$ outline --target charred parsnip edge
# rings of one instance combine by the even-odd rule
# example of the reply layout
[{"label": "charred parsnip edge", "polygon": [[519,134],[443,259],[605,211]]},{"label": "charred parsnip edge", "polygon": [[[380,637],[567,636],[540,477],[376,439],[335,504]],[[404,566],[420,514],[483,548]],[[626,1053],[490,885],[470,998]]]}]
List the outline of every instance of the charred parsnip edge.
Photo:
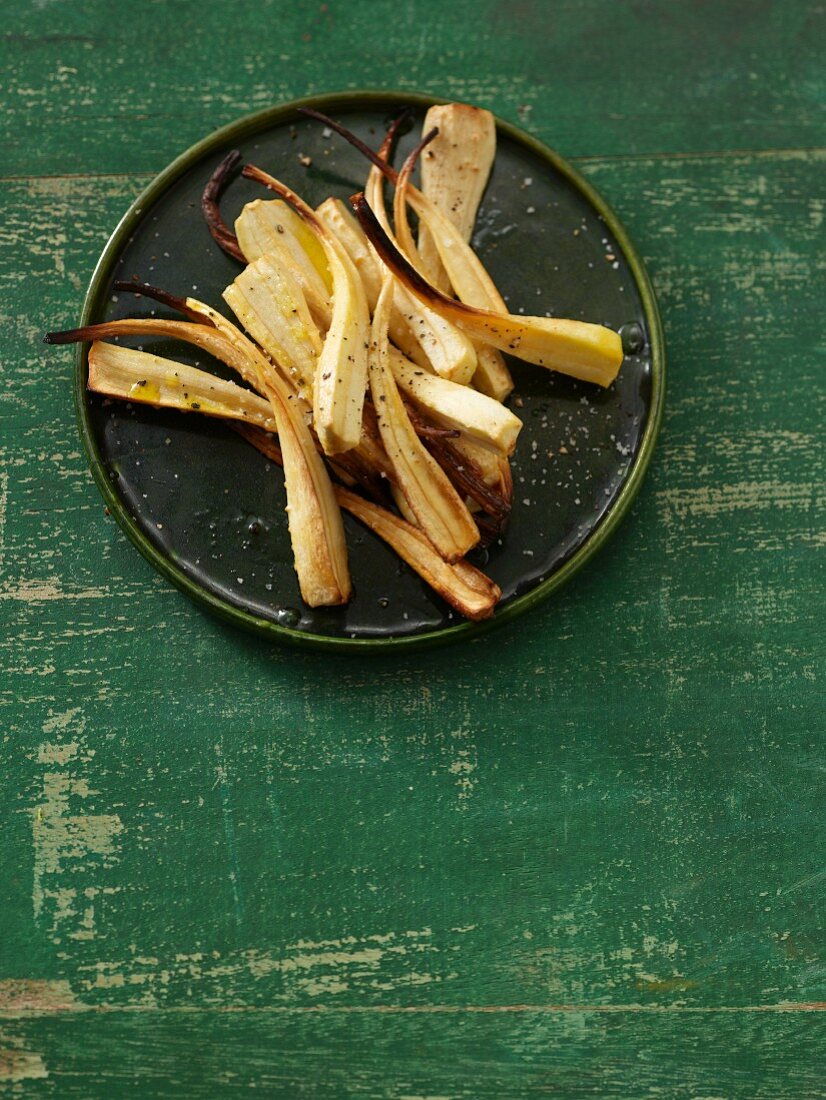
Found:
[{"label": "charred parsnip edge", "polygon": [[383,285],[373,319],[369,360],[369,377],[371,393],[383,445],[393,468],[396,485],[403,495],[420,529],[444,559],[451,562],[459,560],[479,541],[478,529],[463,501],[442,469],[425,447],[413,427],[389,366],[387,329],[393,293],[393,281],[387,276]]},{"label": "charred parsnip edge", "polygon": [[[277,429],[271,406],[268,402],[238,385],[201,370],[148,353],[95,339],[89,354],[89,389],[106,397],[236,421],[239,433],[269,458],[283,466],[283,450],[271,436]],[[479,620],[490,617],[501,594],[497,586],[479,570],[463,560],[451,565],[443,560],[420,531],[378,505],[339,485],[332,485],[338,505],[347,510],[384,541],[429,585],[451,606],[468,619]]]},{"label": "charred parsnip edge", "polygon": [[[454,609],[470,621],[482,621],[491,617],[501,596],[501,589],[485,574],[464,559],[451,564],[445,561],[416,527],[385,509],[342,487],[335,485],[334,490],[340,506],[351,514],[391,547],[424,581]],[[280,461],[279,447],[271,437],[256,429],[238,425],[236,430],[260,451],[276,462]]]},{"label": "charred parsnip edge", "polygon": [[[210,307],[192,298],[181,300],[165,295],[167,303],[180,302],[186,314],[200,317],[204,323],[198,324],[153,319],[119,320],[60,333],[47,334],[46,343],[61,344],[125,335],[163,335],[184,340],[202,348],[235,370],[267,398],[272,408],[283,450],[288,523],[302,599],[310,606],[332,606],[347,602],[352,591],[342,519],[328,473],[300,407],[300,402],[272,365],[246,336]],[[159,297],[152,288],[128,286],[120,288]]]},{"label": "charred parsnip edge", "polygon": [[623,357],[622,343],[619,334],[603,326],[573,320],[509,315],[476,308],[447,297],[431,286],[403,255],[381,227],[362,192],[351,197],[351,204],[366,234],[387,266],[410,291],[476,339],[491,344],[523,360],[605,387],[615,380]]}]

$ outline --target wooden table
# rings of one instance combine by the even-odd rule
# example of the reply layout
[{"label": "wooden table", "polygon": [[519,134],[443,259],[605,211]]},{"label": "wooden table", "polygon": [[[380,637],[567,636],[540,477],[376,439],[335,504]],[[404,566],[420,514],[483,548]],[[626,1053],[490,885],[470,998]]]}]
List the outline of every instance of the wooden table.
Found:
[{"label": "wooden table", "polygon": [[[0,472],[0,637],[3,818],[0,905],[0,1094],[25,1097],[211,1097],[228,1095],[493,1098],[534,1096],[809,1097],[824,1096],[823,808],[822,573],[824,473],[817,351],[823,328],[823,22],[814,3],[484,0],[303,4],[3,0]],[[72,351],[42,348],[43,331],[74,324],[96,258],[122,211],[155,173],[201,135],[247,112],[306,93],[363,86],[417,89],[484,104],[567,154],[613,204],[641,247],[660,297],[670,354],[670,386],[662,438],[647,482],[621,532],[576,581],[538,612],[467,647],[398,659],[337,659],[275,648],[212,621],[152,572],[105,514],[79,446],[71,402]]]}]

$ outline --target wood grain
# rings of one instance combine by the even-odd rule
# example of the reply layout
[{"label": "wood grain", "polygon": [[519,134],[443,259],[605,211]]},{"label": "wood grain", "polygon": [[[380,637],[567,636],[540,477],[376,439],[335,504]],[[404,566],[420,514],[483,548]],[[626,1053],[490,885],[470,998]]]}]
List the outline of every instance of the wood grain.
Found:
[{"label": "wood grain", "polygon": [[[825,500],[818,351],[822,345],[824,152],[816,149],[822,76],[814,71],[815,6],[653,4],[481,5],[491,38],[464,35],[469,6],[327,5],[324,10],[238,3],[230,27],[222,6],[152,5],[154,34],[138,48],[136,21],[111,4],[5,4],[4,149],[0,270],[4,386],[0,390],[0,767],[0,1095],[198,1097],[261,1088],[267,1096],[502,1097],[533,1095],[811,1097],[822,1095],[823,909],[822,554]],[[96,258],[119,216],[148,178],[194,138],[245,111],[294,94],[357,84],[409,87],[470,98],[519,121],[572,155],[627,223],[655,278],[669,344],[670,384],[663,437],[646,485],[617,537],[570,587],[516,627],[434,655],[364,660],[308,656],[271,648],[208,619],[152,572],[105,514],[77,442],[70,392],[71,352],[42,347],[42,331],[74,323]]]},{"label": "wood grain", "polygon": [[418,1013],[322,1011],[236,1013],[197,1009],[193,1012],[128,1012],[101,1016],[47,1017],[17,1021],[3,1037],[0,1072],[5,1061],[19,1095],[69,1098],[186,1096],[193,1099],[254,1094],[279,1097],[366,1097],[375,1100],[496,1100],[503,1096],[673,1097],[681,1100],[708,1097],[816,1100],[823,1095],[816,1062],[822,1047],[822,1021],[816,1013],[617,1013],[520,1011],[505,1013]]},{"label": "wood grain", "polygon": [[[291,4],[276,0],[234,0],[231,20],[221,5],[182,0],[153,2],[150,33],[138,34],[136,18],[124,17],[112,0],[85,0],[84,4],[46,0],[7,3],[0,49],[3,70],[14,74],[0,95],[0,134],[5,157],[3,175],[156,171],[203,135],[245,113],[304,95],[363,87],[418,90],[485,105],[506,119],[523,123],[566,155],[617,155],[822,146],[823,72],[818,44],[826,34],[823,8],[814,3],[738,0],[693,4],[645,0],[619,5],[600,0],[548,4],[538,0],[458,0],[442,6],[423,0],[400,6],[392,0]],[[32,140],[47,128],[71,133],[71,140]]]}]

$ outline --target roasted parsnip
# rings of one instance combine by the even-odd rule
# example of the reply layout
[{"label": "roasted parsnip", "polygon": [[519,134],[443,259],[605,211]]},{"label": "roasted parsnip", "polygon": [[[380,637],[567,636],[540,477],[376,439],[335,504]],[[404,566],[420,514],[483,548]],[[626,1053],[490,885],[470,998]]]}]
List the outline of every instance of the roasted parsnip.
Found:
[{"label": "roasted parsnip", "polygon": [[427,371],[413,363],[391,346],[389,360],[396,382],[407,397],[439,424],[465,432],[507,454],[512,453],[523,422],[502,404],[470,387],[458,385]]},{"label": "roasted parsnip", "polygon": [[94,392],[142,404],[195,412],[224,419],[235,419],[255,425],[269,431],[276,431],[275,417],[270,402],[244,388],[210,373],[152,354],[95,339],[90,349],[88,359],[89,368],[88,387]]},{"label": "roasted parsnip", "polygon": [[314,378],[317,362],[322,350],[322,339],[311,315],[302,289],[288,268],[269,255],[264,255],[249,265],[223,292],[223,296],[238,320],[270,357],[289,371],[302,397],[312,404]]},{"label": "roasted parsnip", "polygon": [[403,495],[419,527],[443,558],[451,562],[459,560],[479,541],[479,532],[466,506],[441,468],[428,452],[411,424],[389,366],[387,327],[393,292],[392,279],[388,276],[385,281],[377,304],[372,326],[369,365],[370,388],[382,441],[395,475],[396,485]]},{"label": "roasted parsnip", "polygon": [[293,275],[303,292],[315,320],[321,330],[326,332],[331,322],[330,286],[303,247],[307,237],[298,238],[293,231],[294,222],[285,216],[285,211],[294,214],[282,200],[259,200],[246,203],[235,223],[235,229],[239,246],[247,263],[252,263],[264,256],[269,257]]},{"label": "roasted parsnip", "polygon": [[331,455],[352,449],[359,443],[367,370],[367,352],[370,322],[369,310],[361,278],[340,242],[313,210],[287,186],[254,166],[246,165],[243,174],[276,192],[299,214],[324,249],[333,283],[331,320],[315,372],[313,411],[314,427],[325,453]]},{"label": "roasted parsnip", "polygon": [[[489,111],[462,103],[450,103],[431,106],[426,114],[421,133],[425,134],[434,128],[439,132],[421,158],[422,192],[453,224],[463,240],[470,243],[478,209],[494,161],[496,149],[496,131],[494,117]],[[450,282],[429,229],[423,224],[418,232],[418,248],[424,274],[430,283],[445,293],[450,293]]]},{"label": "roasted parsnip", "polygon": [[[573,320],[500,314],[474,307],[447,297],[430,285],[402,254],[378,222],[363,193],[352,196],[351,202],[366,234],[382,259],[404,285],[422,302],[429,304],[475,339],[490,343],[520,359],[607,387],[616,377],[623,359],[622,343],[618,333],[603,326]],[[450,264],[446,263],[452,282],[456,285]],[[454,241],[460,246],[460,239],[454,235]]]}]

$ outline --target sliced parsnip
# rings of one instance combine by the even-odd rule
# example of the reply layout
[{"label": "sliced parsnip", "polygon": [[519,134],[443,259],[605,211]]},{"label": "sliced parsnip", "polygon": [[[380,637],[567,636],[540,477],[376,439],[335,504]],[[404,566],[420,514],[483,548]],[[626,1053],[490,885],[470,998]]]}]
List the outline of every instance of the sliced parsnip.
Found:
[{"label": "sliced parsnip", "polygon": [[268,256],[292,274],[299,283],[318,326],[324,331],[329,327],[331,317],[330,292],[328,284],[302,243],[306,237],[299,239],[293,231],[294,220],[285,216],[284,211],[295,217],[294,213],[284,202],[277,200],[255,200],[245,205],[235,223],[235,229],[239,245],[248,263],[252,263],[264,256]]},{"label": "sliced parsnip", "polygon": [[333,284],[326,253],[318,238],[303,218],[282,199],[268,200],[272,205],[272,212],[277,224],[292,235],[323,280],[328,294],[332,294]]},{"label": "sliced parsnip", "polygon": [[[477,365],[476,352],[470,339],[458,328],[410,294],[400,282],[395,282],[393,303],[405,320],[415,340],[419,345],[435,373],[460,384],[466,384],[472,378]],[[375,168],[370,171],[367,184],[367,196],[376,216],[389,234],[390,228],[384,204],[382,174]]]},{"label": "sliced parsnip", "polygon": [[323,248],[328,262],[333,285],[332,314],[315,374],[313,410],[314,427],[325,453],[332,455],[350,450],[358,445],[361,434],[362,413],[367,377],[367,355],[370,321],[369,310],[361,278],[343,246],[311,208],[287,186],[256,167],[247,164],[244,174],[274,191],[287,201],[312,231]]},{"label": "sliced parsnip", "polygon": [[501,492],[503,485],[503,458],[506,465],[508,459],[499,451],[467,435],[462,435],[451,443],[455,449],[478,468],[483,482],[487,486],[497,492]]},{"label": "sliced parsnip", "polygon": [[465,617],[474,621],[481,621],[491,616],[501,595],[499,587],[484,574],[464,560],[460,560],[451,565],[440,556],[421,531],[404,520],[345,489],[336,488],[339,503],[380,537],[444,599]]},{"label": "sliced parsnip", "polygon": [[[326,606],[346,603],[352,593],[342,519],[324,461],[318,453],[299,398],[276,368],[244,334],[209,306],[187,297],[177,307],[190,316],[200,316],[205,324],[147,319],[114,321],[61,333],[51,333],[46,337],[48,343],[69,343],[119,335],[142,334],[165,335],[185,340],[208,351],[254,384],[256,389],[270,401],[283,448],[288,520],[301,596],[309,606]],[[139,292],[157,296],[150,287],[136,288]]]},{"label": "sliced parsnip", "polygon": [[[375,211],[382,227],[396,244],[380,203],[381,189],[376,190],[376,169],[396,183],[398,174],[389,163],[389,152],[392,133],[395,129],[395,124],[388,133],[379,153],[375,153],[351,132],[325,115],[307,107],[303,112],[323,122],[337,132],[362,152],[375,165],[370,174],[365,191],[368,203]],[[475,386],[482,392],[502,402],[513,389],[512,379],[499,349],[491,346],[484,340],[474,339],[474,348],[477,354],[477,365],[473,380]],[[411,200],[419,199],[420,225],[431,229],[431,235],[435,237],[434,222],[426,218],[426,212],[431,211],[433,219],[438,218],[440,212],[429,199],[414,188],[410,188]],[[495,311],[499,305],[496,300],[498,292],[486,272],[487,281],[485,292],[491,296],[485,307]],[[405,225],[403,220],[400,227],[403,233]],[[504,312],[504,304],[499,301]]]},{"label": "sliced parsnip", "polygon": [[[616,377],[623,359],[621,339],[617,333],[603,326],[572,320],[499,314],[450,299],[431,286],[400,252],[382,228],[363,193],[352,198],[354,208],[366,234],[385,263],[405,286],[421,301],[429,304],[475,339],[489,343],[526,361],[604,386],[610,385]],[[463,243],[452,230],[457,253]],[[445,263],[455,288],[457,283],[449,265]],[[469,259],[465,270],[470,270],[473,265]],[[478,262],[470,249],[470,255]]]},{"label": "sliced parsnip", "polygon": [[[422,193],[449,219],[465,242],[470,242],[479,205],[494,161],[496,149],[496,131],[494,117],[488,110],[460,103],[430,106],[425,116],[423,134],[435,127],[439,132],[421,158]],[[418,246],[423,272],[430,283],[445,293],[450,293],[450,283],[429,228],[423,224],[419,229]]]},{"label": "sliced parsnip", "polygon": [[251,423],[268,431],[276,430],[274,414],[270,403],[249,390],[204,371],[152,354],[95,339],[89,351],[88,388],[94,392],[152,406],[199,412],[205,415]]},{"label": "sliced parsnip", "polygon": [[[316,212],[342,244],[361,277],[370,310],[374,311],[381,288],[383,269],[359,224],[347,206],[339,199],[329,198],[318,207]],[[394,302],[390,318],[389,331],[391,339],[409,357],[422,364],[429,364],[427,357],[423,354],[406,318],[401,314]]]},{"label": "sliced parsnip", "polygon": [[[411,232],[407,217],[407,206],[410,176],[419,154],[424,150],[425,157],[438,137],[437,130],[431,130],[409,156],[398,176],[394,200],[394,216],[397,240],[400,250],[417,270],[425,275],[425,265]],[[504,401],[513,388],[513,381],[500,351],[488,344],[474,341],[477,362],[472,381],[478,390],[499,401]],[[469,304],[504,312],[507,307],[485,271],[485,281],[461,283],[457,289],[458,297]],[[439,223],[439,240],[445,240],[448,232],[458,233],[458,229],[449,230],[450,221],[446,217],[444,223]],[[434,217],[440,216],[440,212],[434,207]],[[381,223],[386,232],[388,226]],[[453,248],[452,241],[447,247]]]},{"label": "sliced parsnip", "polygon": [[298,281],[287,268],[265,255],[249,265],[223,292],[223,296],[239,321],[256,342],[277,362],[290,373],[300,394],[311,403],[316,364],[322,349],[322,340]]},{"label": "sliced parsnip", "polygon": [[514,386],[513,379],[500,350],[488,344],[474,342],[477,355],[477,367],[472,380],[473,385],[482,393],[500,402],[504,402],[513,390]]},{"label": "sliced parsnip", "polygon": [[441,425],[462,431],[508,454],[512,453],[522,426],[521,420],[497,401],[471,388],[459,385],[423,370],[391,347],[389,361],[397,383],[404,393]]},{"label": "sliced parsnip", "polygon": [[395,474],[395,480],[416,520],[418,526],[445,560],[457,561],[479,541],[479,532],[466,506],[439,465],[427,451],[412,426],[389,367],[387,327],[393,292],[392,280],[387,276],[373,317],[369,365],[370,388],[382,441]]},{"label": "sliced parsnip", "polygon": [[382,268],[358,222],[342,200],[329,196],[316,210],[316,214],[337,237],[361,276],[371,312],[375,310],[382,284]]},{"label": "sliced parsnip", "polygon": [[[465,560],[450,564],[444,561],[414,524],[401,519],[386,509],[340,486],[334,486],[336,497],[341,507],[353,515],[385,542],[429,585],[447,602],[466,618],[477,621],[490,617],[501,595],[501,590],[490,578]],[[251,444],[274,461],[281,464],[281,453],[278,444],[270,437],[256,430],[243,427],[238,430]]]}]

